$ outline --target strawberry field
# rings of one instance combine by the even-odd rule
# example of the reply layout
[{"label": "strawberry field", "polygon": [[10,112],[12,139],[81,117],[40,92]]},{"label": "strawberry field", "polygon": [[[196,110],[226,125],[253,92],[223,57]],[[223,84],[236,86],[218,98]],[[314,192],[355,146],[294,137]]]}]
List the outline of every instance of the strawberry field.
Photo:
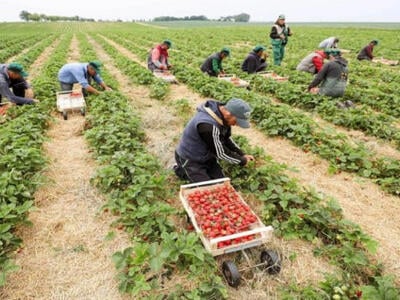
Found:
[{"label": "strawberry field", "polygon": [[[374,51],[376,56],[394,60],[399,58],[399,28],[312,27],[294,25],[282,67],[268,66],[268,70],[290,79],[285,82],[243,73],[240,69],[241,62],[256,44],[265,44],[272,57],[268,35],[271,25],[223,26],[173,26],[161,28],[131,23],[59,23],[55,24],[16,24],[1,24],[0,62],[19,61],[30,72],[29,79],[40,102],[36,106],[12,107],[0,120],[0,299],[19,299],[35,295],[42,298],[73,297],[72,284],[59,288],[51,279],[42,281],[43,291],[32,294],[38,284],[30,281],[32,267],[25,258],[39,255],[28,251],[33,243],[43,244],[42,254],[62,261],[64,256],[73,255],[78,290],[91,275],[79,270],[79,259],[95,258],[98,254],[87,240],[94,239],[114,243],[122,236],[127,246],[107,253],[106,260],[113,264],[113,286],[117,286],[121,296],[133,299],[400,299],[400,226],[398,220],[400,213],[400,67],[355,60],[357,52],[375,37],[381,41]],[[246,167],[223,164],[225,173],[232,181],[232,185],[249,206],[237,203],[238,195],[229,189],[188,194],[188,203],[198,217],[199,225],[205,236],[213,238],[246,230],[259,217],[264,224],[274,226],[274,237],[267,246],[252,249],[248,257],[255,266],[266,247],[280,253],[281,272],[269,272],[262,268],[242,271],[238,288],[231,288],[223,276],[221,265],[224,260],[231,260],[241,269],[246,269],[246,261],[239,252],[214,258],[206,251],[189,221],[178,197],[182,182],[172,172],[175,148],[185,125],[199,104],[210,98],[226,101],[233,97],[245,99],[252,107],[252,129],[233,128],[236,142],[257,160]],[[46,216],[46,204],[38,199],[60,199],[46,189],[56,173],[62,174],[63,154],[55,160],[48,148],[58,143],[57,124],[63,124],[63,130],[79,137],[84,149],[81,166],[75,164],[70,168],[94,168],[95,172],[84,182],[77,176],[76,182],[85,183],[101,195],[101,203],[90,206],[96,212],[84,218],[100,217],[107,220],[101,224],[108,234],[87,234],[76,244],[67,239],[56,247],[52,238],[35,238],[35,219]],[[354,101],[355,107],[339,110],[337,100],[306,92],[313,75],[295,71],[299,61],[316,48],[320,41],[334,35],[340,38],[340,48],[347,49],[343,56],[349,61],[349,80],[344,99]],[[58,89],[57,72],[65,62],[99,60],[103,62],[102,77],[114,90],[86,98],[88,108],[86,117],[77,116],[65,121],[56,113],[55,96]],[[153,76],[145,67],[149,48],[167,38],[173,41],[170,58],[178,84],[169,84]],[[204,59],[226,45],[233,54],[223,63],[227,73],[234,74],[250,83],[250,89],[237,88],[230,83],[203,75],[198,68]],[[68,231],[66,216],[62,212],[69,202],[61,200],[60,213],[50,221]],[[218,249],[242,242],[252,242],[254,235],[218,243]],[[51,278],[52,269],[59,266],[44,262],[42,276]],[[79,132],[75,132],[75,124],[81,124]],[[63,190],[62,179],[56,188]],[[66,189],[65,194],[79,192]]]}]

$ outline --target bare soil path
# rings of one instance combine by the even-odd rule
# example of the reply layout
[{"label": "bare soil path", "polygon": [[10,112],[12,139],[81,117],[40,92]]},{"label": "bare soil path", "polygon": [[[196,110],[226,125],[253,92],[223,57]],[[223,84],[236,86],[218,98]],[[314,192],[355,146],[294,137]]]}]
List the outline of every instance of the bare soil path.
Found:
[{"label": "bare soil path", "polygon": [[[385,193],[375,184],[370,181],[348,173],[343,173],[332,175],[328,174],[328,163],[314,154],[304,152],[283,138],[269,138],[253,126],[253,128],[244,130],[236,127],[233,132],[246,136],[252,145],[262,147],[275,161],[294,167],[298,172],[289,171],[289,175],[297,179],[302,185],[312,187],[325,194],[335,197],[343,209],[346,218],[361,226],[366,232],[379,242],[377,256],[384,264],[387,272],[396,275],[400,283],[400,225],[398,218],[400,211],[399,198]],[[172,85],[169,103],[175,99],[187,98],[193,104],[193,108],[206,100],[190,90],[184,85]],[[127,57],[132,60],[143,64],[138,57],[127,49],[106,38],[109,43]],[[375,143],[377,153],[384,154],[397,158],[398,151],[385,144],[383,145]],[[362,132],[350,130],[350,134],[359,137],[366,138]],[[170,145],[169,153],[173,153],[174,145]],[[179,137],[181,130],[175,135],[175,141]],[[374,140],[368,137],[368,141]]]},{"label": "bare soil path", "polygon": [[[123,299],[117,287],[116,272],[111,259],[112,254],[123,249],[128,246],[127,238],[123,235],[117,233],[113,239],[108,241],[105,237],[110,230],[110,223],[115,218],[99,211],[105,200],[90,184],[90,179],[95,172],[97,166],[91,157],[88,147],[83,136],[84,118],[78,114],[70,115],[66,122],[58,115],[48,131],[49,140],[44,144],[44,150],[50,162],[44,175],[48,178],[48,182],[36,192],[35,199],[37,209],[31,213],[29,218],[34,226],[27,228],[21,228],[21,233],[24,244],[23,250],[17,257],[16,263],[21,266],[21,270],[11,275],[8,285],[0,293],[0,299]],[[78,42],[74,36],[71,44],[69,60],[79,60]]]}]

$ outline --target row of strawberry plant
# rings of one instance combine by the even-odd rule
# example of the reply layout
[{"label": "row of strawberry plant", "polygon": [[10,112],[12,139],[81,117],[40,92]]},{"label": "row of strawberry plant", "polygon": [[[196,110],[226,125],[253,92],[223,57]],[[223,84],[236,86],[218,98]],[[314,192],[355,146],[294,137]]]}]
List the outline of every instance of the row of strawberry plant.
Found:
[{"label": "row of strawberry plant", "polygon": [[[117,221],[132,237],[134,245],[114,255],[114,260],[119,271],[120,290],[141,298],[168,297],[173,299],[181,297],[192,298],[219,298],[226,297],[226,291],[217,272],[214,261],[201,245],[196,234],[187,232],[176,226],[172,220],[176,218],[177,210],[164,201],[173,196],[168,187],[168,178],[156,159],[147,153],[144,142],[145,136],[136,113],[131,110],[126,97],[122,93],[115,92],[106,92],[91,100],[91,107],[86,136],[102,165],[93,181],[105,193],[109,195],[109,200],[105,208],[119,216]],[[179,277],[185,278],[178,284],[173,280]]]},{"label": "row of strawberry plant", "polygon": [[[26,53],[17,57],[16,57],[15,61],[17,61],[23,64],[24,68],[29,69],[32,64],[39,56],[47,46],[48,46],[54,41],[56,37],[55,36],[51,36],[38,43],[37,47],[33,47]],[[20,107],[14,106],[8,110],[7,114],[4,119],[5,120],[14,118],[18,115],[24,111],[18,108]]]},{"label": "row of strawberry plant", "polygon": [[360,130],[366,133],[366,134],[394,142],[399,149],[400,147],[400,130],[392,124],[397,120],[395,118],[384,114],[378,114],[366,105],[362,105],[346,110],[337,108],[336,104],[338,100],[333,100],[327,97],[317,95],[313,95],[305,91],[303,86],[293,85],[291,82],[287,83],[276,83],[273,79],[268,80],[260,76],[255,76],[251,78],[252,88],[263,95],[271,95],[278,98],[278,100],[293,106],[298,107],[304,110],[313,111],[317,112],[323,119],[337,125],[352,129]]},{"label": "row of strawberry plant", "polygon": [[0,212],[1,216],[0,227],[0,285],[4,285],[7,272],[17,269],[9,259],[20,245],[22,241],[16,234],[16,227],[27,222],[28,211],[33,207],[33,194],[40,183],[40,173],[46,161],[42,152],[42,145],[45,139],[43,134],[49,123],[51,106],[54,101],[54,79],[62,62],[65,61],[68,38],[64,38],[48,62],[44,67],[41,75],[33,80],[33,85],[38,96],[42,101],[38,105],[17,107],[19,116],[2,126],[3,133],[0,137]]},{"label": "row of strawberry plant", "polygon": [[[191,56],[181,54],[180,58],[185,59],[175,64],[174,74],[183,82],[189,85],[204,96],[227,100],[231,97],[239,96],[252,102],[254,106],[253,118],[261,129],[271,136],[279,135],[290,139],[297,145],[302,147],[306,152],[311,151],[318,154],[332,164],[332,171],[341,170],[355,172],[361,176],[373,179],[386,190],[395,195],[400,195],[400,180],[397,175],[400,171],[400,161],[384,157],[378,157],[363,146],[359,145],[354,146],[347,140],[345,136],[323,131],[313,120],[301,113],[296,112],[285,106],[281,105],[277,106],[272,104],[270,100],[264,96],[256,93],[238,89],[227,83],[204,76],[194,67],[188,67],[192,61]],[[129,48],[132,43],[119,41]]]},{"label": "row of strawberry plant", "polygon": [[[212,257],[204,250],[195,234],[180,230],[172,221],[179,212],[164,201],[172,196],[167,187],[168,183],[167,175],[161,168],[157,160],[146,152],[144,133],[136,113],[132,111],[125,96],[116,91],[89,98],[90,106],[86,137],[96,152],[97,159],[102,165],[92,182],[110,197],[104,208],[119,216],[115,225],[124,227],[132,237],[134,245],[120,252],[115,253],[113,258],[119,271],[120,290],[133,295],[150,298],[162,294],[171,298],[181,297],[194,298],[214,296],[217,298],[226,297],[226,291],[219,277]],[[83,59],[92,59],[96,54],[82,35],[77,35]],[[105,70],[101,75],[116,88],[119,84]],[[178,276],[188,276],[179,286],[173,280]],[[156,292],[162,287],[164,292]],[[193,281],[196,286],[193,290]]]},{"label": "row of strawberry plant", "polygon": [[[267,224],[272,224],[277,233],[287,238],[300,238],[312,242],[316,247],[314,251],[315,255],[327,257],[332,263],[340,268],[339,274],[331,274],[326,276],[325,281],[321,283],[323,292],[331,296],[338,293],[356,300],[356,294],[362,291],[368,299],[368,295],[378,287],[381,279],[391,283],[390,287],[395,289],[392,276],[382,276],[382,266],[371,256],[376,252],[377,243],[364,233],[359,226],[349,221],[344,218],[340,207],[334,199],[326,197],[309,188],[302,187],[294,180],[289,178],[284,172],[286,167],[275,163],[265,155],[262,149],[255,149],[250,147],[244,137],[238,140],[242,148],[248,153],[255,154],[257,164],[252,167],[244,168],[239,168],[226,164],[225,168],[228,174],[233,180],[234,185],[244,192],[254,196],[264,204],[264,209],[262,215],[263,221]],[[308,287],[307,290],[314,290],[314,297],[309,299],[320,299],[322,291],[315,287]],[[295,292],[293,289],[291,296],[294,297]],[[300,289],[297,293],[304,291]]]},{"label": "row of strawberry plant", "polygon": [[[249,76],[239,71],[240,69],[241,60],[237,59],[233,59],[229,64],[236,66],[233,72],[251,81],[252,87],[257,91],[267,95],[271,94],[276,97],[281,101],[290,105],[306,110],[316,111],[322,118],[337,125],[366,132],[367,134],[392,141],[400,148],[400,130],[392,124],[396,119],[388,115],[375,113],[372,109],[364,105],[347,110],[341,110],[336,107],[337,100],[333,100],[327,97],[317,95],[313,95],[305,91],[306,87],[302,85],[293,84],[293,81],[276,84],[274,80],[269,80],[259,76]],[[198,64],[190,55],[187,63],[197,69]],[[187,52],[195,46],[190,43],[186,43],[181,49]],[[205,57],[208,54],[207,49],[203,49],[201,55]]]},{"label": "row of strawberry plant", "polygon": [[38,35],[24,39],[24,40],[18,43],[16,43],[0,51],[0,61],[5,61],[9,58],[15,55],[16,55],[23,50],[28,47],[32,47],[33,46],[44,38],[46,36],[38,34],[40,35]]},{"label": "row of strawberry plant", "polygon": [[[363,242],[373,252],[376,244],[361,231],[359,227],[344,220],[340,209],[335,202],[330,202],[326,205],[322,203],[322,199],[310,191],[300,191],[296,185],[281,173],[281,167],[269,161],[266,165],[261,166],[255,171],[250,168],[246,168],[240,171],[247,174],[232,174],[236,178],[244,178],[240,184],[241,189],[253,194],[258,192],[261,199],[269,204],[264,215],[266,222],[271,223],[273,219],[277,219],[273,223],[285,236],[294,236],[312,240],[316,237],[320,238],[326,246],[323,250],[317,249],[343,268],[343,274],[348,271],[353,275],[357,275],[351,283],[352,287],[347,294],[354,293],[356,284],[362,284],[371,275],[378,275],[380,271],[378,265],[372,265],[364,248],[355,246]],[[330,286],[330,291],[333,295],[333,286]]]},{"label": "row of strawberry plant", "polygon": [[[272,80],[267,80],[259,76],[249,76],[239,71],[240,69],[241,60],[237,59],[229,60],[228,72],[239,73],[243,77],[247,78],[252,81],[252,86],[255,90],[267,95],[272,94],[280,100],[288,104],[296,106],[302,109],[316,111],[326,120],[340,126],[353,129],[361,130],[370,135],[396,142],[397,147],[400,147],[400,133],[397,127],[392,124],[397,120],[390,116],[394,114],[377,114],[366,105],[348,110],[339,110],[335,105],[337,101],[333,101],[328,98],[310,94],[305,91],[305,82],[308,84],[311,80],[311,76],[294,71],[289,72],[290,80],[288,83],[278,83]],[[384,112],[392,111],[390,107],[396,107],[396,102],[391,101],[390,98],[386,97],[386,103],[390,102],[392,104]],[[188,50],[193,48],[193,44],[187,43],[181,47],[182,51]],[[191,56],[188,62],[196,68],[199,63]],[[202,49],[200,56],[204,56],[208,55],[207,49]],[[362,90],[357,93],[368,94],[368,91]],[[242,53],[244,58],[245,54],[241,51],[235,56],[238,57]],[[130,47],[138,48],[131,43]],[[121,38],[117,38],[120,43],[122,42]],[[126,47],[130,43],[125,42]],[[231,66],[235,66],[234,70]]]},{"label": "row of strawberry plant", "polygon": [[363,177],[371,178],[389,192],[396,195],[400,195],[400,180],[397,174],[400,172],[400,161],[384,157],[377,157],[363,146],[359,145],[354,146],[348,141],[344,135],[331,133],[323,130],[310,118],[283,105],[273,105],[269,99],[250,91],[240,90],[227,83],[203,75],[196,68],[188,68],[187,62],[180,62],[175,64],[174,74],[183,82],[187,84],[204,96],[222,100],[227,100],[232,97],[241,97],[249,101],[253,104],[254,112],[252,116],[258,127],[269,135],[274,136],[279,135],[291,140],[297,145],[302,147],[306,152],[311,151],[326,159],[331,163],[332,171],[340,170],[354,172]]},{"label": "row of strawberry plant", "polygon": [[0,37],[2,42],[0,45],[0,51],[7,48],[11,48],[15,45],[27,40],[28,39],[33,38],[32,35],[28,34],[11,34],[7,33],[6,35],[3,35]]}]

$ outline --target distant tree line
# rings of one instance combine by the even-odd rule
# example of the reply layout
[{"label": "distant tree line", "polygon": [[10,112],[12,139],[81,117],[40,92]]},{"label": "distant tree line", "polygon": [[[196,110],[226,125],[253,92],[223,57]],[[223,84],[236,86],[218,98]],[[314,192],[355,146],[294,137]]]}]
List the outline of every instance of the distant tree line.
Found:
[{"label": "distant tree line", "polygon": [[162,21],[206,21],[210,20],[206,17],[207,16],[201,15],[197,16],[186,16],[182,18],[170,16],[162,16],[154,18],[153,21],[157,22]]},{"label": "distant tree line", "polygon": [[249,22],[250,18],[250,14],[243,13],[236,15],[232,16],[220,17],[219,19],[215,20],[208,19],[205,15],[193,16],[177,17],[171,16],[163,16],[157,17],[153,19],[154,22],[169,21],[211,21],[232,22]]},{"label": "distant tree line", "polygon": [[95,19],[91,18],[82,18],[78,16],[69,17],[63,16],[49,16],[44,14],[32,13],[28,13],[30,12],[23,10],[25,11],[21,11],[20,15],[19,15],[21,20],[26,21],[33,21],[37,22],[42,21],[48,21],[52,22],[59,21],[71,21],[90,22],[95,22]]}]

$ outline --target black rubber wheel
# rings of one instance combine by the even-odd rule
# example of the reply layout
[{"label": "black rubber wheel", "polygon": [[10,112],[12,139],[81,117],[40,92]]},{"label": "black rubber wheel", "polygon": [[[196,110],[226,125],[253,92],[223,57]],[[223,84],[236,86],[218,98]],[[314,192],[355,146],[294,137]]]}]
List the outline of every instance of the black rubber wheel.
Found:
[{"label": "black rubber wheel", "polygon": [[260,257],[261,263],[264,263],[266,271],[270,274],[278,274],[281,270],[281,261],[278,253],[274,250],[264,250],[263,252],[262,250]]},{"label": "black rubber wheel", "polygon": [[65,111],[62,112],[63,118],[65,120],[69,119],[68,118],[68,113]]},{"label": "black rubber wheel", "polygon": [[80,111],[81,115],[84,116],[85,116],[86,112],[85,108],[82,108]]},{"label": "black rubber wheel", "polygon": [[240,275],[238,270],[237,267],[234,262],[230,261],[224,261],[222,265],[222,268],[223,274],[229,285],[233,287],[237,287],[240,283]]}]

